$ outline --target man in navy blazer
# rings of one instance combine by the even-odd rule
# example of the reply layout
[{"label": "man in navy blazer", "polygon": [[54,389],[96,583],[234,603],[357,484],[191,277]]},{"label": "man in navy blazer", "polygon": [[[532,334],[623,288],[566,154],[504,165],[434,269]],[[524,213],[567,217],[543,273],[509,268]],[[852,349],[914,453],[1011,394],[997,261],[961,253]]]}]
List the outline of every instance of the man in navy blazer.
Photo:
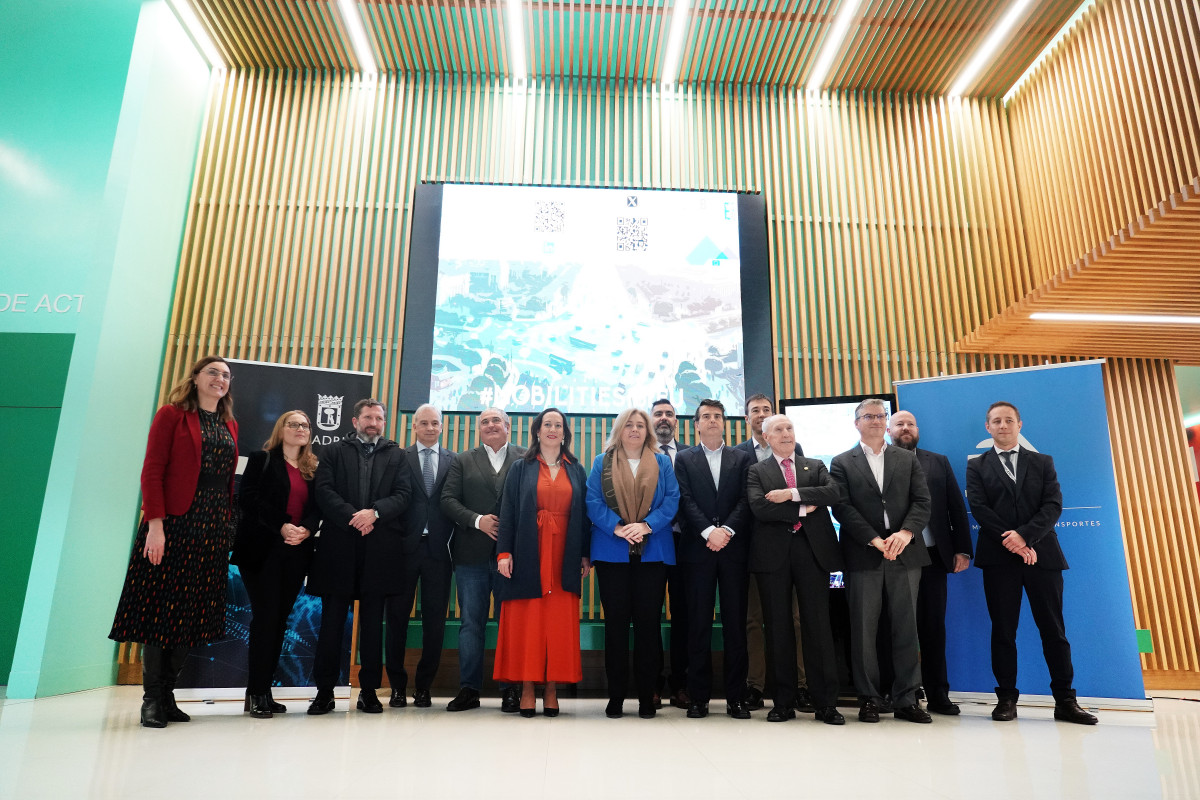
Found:
[{"label": "man in navy blazer", "polygon": [[927,700],[927,710],[944,715],[958,715],[961,709],[947,696],[950,688],[945,656],[946,636],[947,574],[962,572],[969,567],[973,552],[965,501],[947,456],[918,448],[920,433],[914,414],[902,410],[891,417],[889,435],[895,445],[914,452],[925,475],[931,498],[930,522],[920,534],[932,562],[923,568],[918,592],[917,621],[921,660],[921,677]]},{"label": "man in navy blazer", "polygon": [[431,707],[431,686],[436,676],[442,653],[452,571],[450,544],[455,525],[440,507],[441,493],[456,454],[439,445],[442,428],[441,410],[425,403],[414,411],[412,426],[416,442],[404,450],[413,484],[405,521],[406,529],[415,540],[416,550],[404,561],[401,593],[388,597],[386,611],[386,667],[391,689],[390,708],[405,707],[408,676],[405,666],[405,652],[409,622],[419,581],[421,589],[422,654],[416,670],[413,698],[415,707]]},{"label": "man in navy blazer", "polygon": [[985,596],[992,625],[991,642],[993,672],[997,681],[998,703],[991,715],[995,721],[1011,721],[1017,717],[1017,659],[1016,638],[1023,590],[1028,597],[1031,611],[1040,633],[1055,703],[1054,719],[1081,724],[1096,724],[1097,718],[1079,707],[1073,685],[1073,665],[1062,612],[1063,572],[1068,566],[1054,529],[1062,510],[1062,497],[1052,458],[1020,444],[1020,432],[1023,424],[1017,407],[1001,400],[988,407],[985,425],[994,442],[993,448],[968,462],[966,474],[968,499],[971,511],[980,527],[975,565],[983,570]]},{"label": "man in navy blazer", "polygon": [[712,632],[717,592],[719,588],[724,646],[724,674],[728,715],[738,720],[752,717],[744,702],[747,669],[746,626],[750,516],[745,490],[746,473],[753,462],[751,455],[724,445],[725,415],[722,402],[704,398],[693,415],[700,445],[680,452],[674,464],[680,491],[681,532],[676,559],[685,576],[689,619],[688,642],[687,692],[690,699],[688,718],[705,718],[712,691]]}]

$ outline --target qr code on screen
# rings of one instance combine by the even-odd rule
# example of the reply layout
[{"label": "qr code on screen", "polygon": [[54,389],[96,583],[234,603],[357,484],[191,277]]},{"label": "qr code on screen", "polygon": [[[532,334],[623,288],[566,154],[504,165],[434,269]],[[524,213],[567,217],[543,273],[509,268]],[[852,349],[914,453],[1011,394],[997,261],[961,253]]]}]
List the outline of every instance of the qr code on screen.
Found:
[{"label": "qr code on screen", "polygon": [[534,228],[537,233],[554,233],[561,232],[565,227],[564,204],[560,202],[536,202]]},{"label": "qr code on screen", "polygon": [[648,218],[630,217],[617,217],[617,251],[648,251]]}]

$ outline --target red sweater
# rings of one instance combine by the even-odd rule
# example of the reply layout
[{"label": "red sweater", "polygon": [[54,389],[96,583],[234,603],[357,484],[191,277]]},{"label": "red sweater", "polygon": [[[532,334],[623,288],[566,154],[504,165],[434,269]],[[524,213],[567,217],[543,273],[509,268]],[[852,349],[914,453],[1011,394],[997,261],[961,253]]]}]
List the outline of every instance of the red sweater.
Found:
[{"label": "red sweater", "polygon": [[[147,520],[185,514],[195,497],[201,466],[201,431],[198,413],[185,411],[169,403],[160,408],[152,420],[141,478],[144,516]],[[225,423],[234,438],[236,459],[237,424],[234,419]],[[233,496],[233,477],[231,473],[229,491]]]}]

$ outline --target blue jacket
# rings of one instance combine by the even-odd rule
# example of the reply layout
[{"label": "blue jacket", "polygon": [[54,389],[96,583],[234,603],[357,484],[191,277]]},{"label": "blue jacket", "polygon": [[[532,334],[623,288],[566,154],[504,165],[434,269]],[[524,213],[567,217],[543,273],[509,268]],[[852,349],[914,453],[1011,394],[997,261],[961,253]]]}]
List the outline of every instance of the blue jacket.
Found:
[{"label": "blue jacket", "polygon": [[[677,511],[679,500],[679,489],[669,456],[656,454],[659,471],[658,483],[650,510],[643,522],[651,526],[652,532],[644,541],[642,560],[650,562],[660,561],[672,565],[676,563],[672,523]],[[592,561],[629,562],[629,545],[627,541],[616,536],[614,530],[620,522],[619,514],[609,508],[603,496],[602,479],[604,453],[596,457],[587,481],[587,511],[592,524],[591,557]]]}]

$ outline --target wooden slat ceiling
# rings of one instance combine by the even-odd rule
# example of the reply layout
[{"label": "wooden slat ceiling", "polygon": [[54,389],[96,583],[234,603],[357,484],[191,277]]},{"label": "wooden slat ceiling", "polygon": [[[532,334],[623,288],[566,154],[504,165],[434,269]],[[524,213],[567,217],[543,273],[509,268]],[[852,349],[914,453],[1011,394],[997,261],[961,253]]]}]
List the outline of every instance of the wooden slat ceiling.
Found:
[{"label": "wooden slat ceiling", "polygon": [[1140,314],[1200,316],[1200,190],[1199,178],[1070,267],[959,341],[955,348],[961,352],[1091,355],[1177,359],[1184,364],[1200,364],[1200,325],[1053,322],[1030,319],[1032,313],[1050,311],[1081,313]]},{"label": "wooden slat ceiling", "polygon": [[[992,0],[864,0],[824,86],[834,89],[944,94],[1009,4]],[[680,59],[679,83],[803,86],[844,0],[696,0],[692,4]],[[670,0],[521,0],[525,58],[530,78],[558,77],[655,81],[661,79],[673,6]],[[508,78],[510,41],[504,0],[357,0],[380,70],[405,73],[453,73],[492,78]],[[334,0],[190,0],[229,66],[251,68],[358,69],[349,40]],[[994,97],[1007,91],[1079,5],[1082,0],[1035,0],[1006,45],[968,93]]]}]

